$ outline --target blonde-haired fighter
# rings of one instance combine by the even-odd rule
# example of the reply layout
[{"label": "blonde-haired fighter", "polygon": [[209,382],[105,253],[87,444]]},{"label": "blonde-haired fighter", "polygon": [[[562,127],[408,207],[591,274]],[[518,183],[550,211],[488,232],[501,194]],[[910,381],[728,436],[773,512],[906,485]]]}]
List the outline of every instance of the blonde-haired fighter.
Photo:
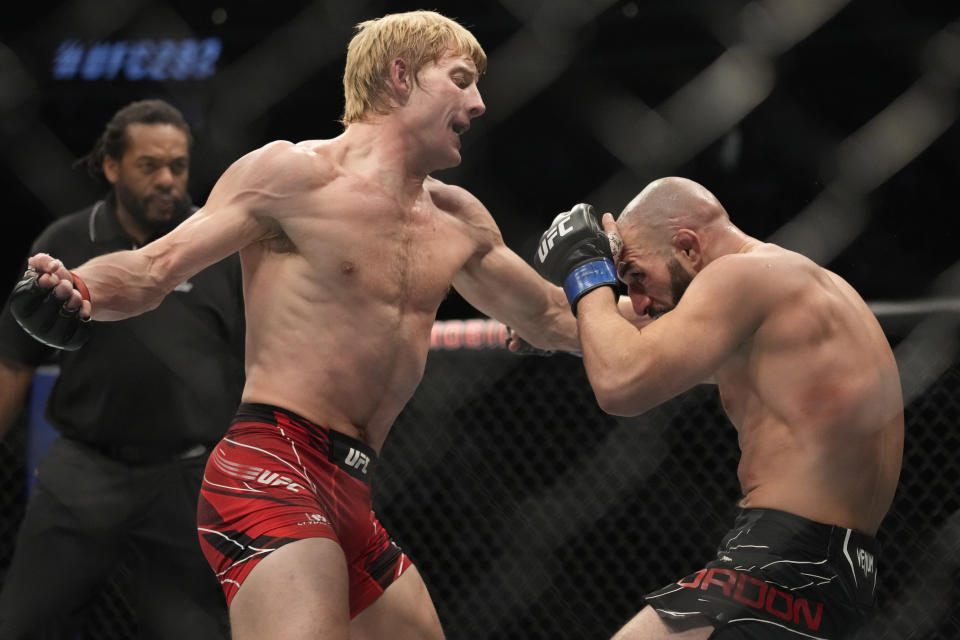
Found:
[{"label": "blonde-haired fighter", "polygon": [[[238,250],[242,261],[247,326],[246,387],[231,429],[210,456],[198,508],[200,542],[226,593],[234,640],[359,638],[436,639],[444,635],[424,581],[372,514],[369,481],[389,429],[422,378],[436,310],[452,285],[479,310],[512,326],[544,349],[577,350],[576,326],[560,290],[548,284],[506,246],[488,210],[469,192],[431,178],[430,173],[460,163],[460,137],[485,108],[476,84],[486,62],[482,48],[465,28],[438,13],[417,11],[361,23],[348,51],[345,78],[344,132],[334,139],[271,143],[238,159],[216,183],[205,206],[165,237],[138,250],[105,255],[69,271],[53,257],[38,254],[29,263],[40,275],[29,275],[18,285],[22,324],[40,340],[74,344],[90,326],[79,319],[110,320],[145,312],[196,271]],[[45,297],[53,286],[56,300]]]}]

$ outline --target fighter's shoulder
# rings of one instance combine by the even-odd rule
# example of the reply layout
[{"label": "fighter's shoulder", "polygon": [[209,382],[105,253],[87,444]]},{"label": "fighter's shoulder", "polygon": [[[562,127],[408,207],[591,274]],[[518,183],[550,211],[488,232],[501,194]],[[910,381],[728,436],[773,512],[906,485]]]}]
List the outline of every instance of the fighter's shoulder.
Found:
[{"label": "fighter's shoulder", "polygon": [[775,245],[765,244],[752,251],[724,255],[708,264],[694,280],[696,284],[703,285],[712,290],[720,289],[730,301],[738,300],[740,304],[768,306],[777,304],[779,300],[792,298],[810,286],[820,268],[807,257]]},{"label": "fighter's shoulder", "polygon": [[427,177],[424,182],[424,188],[436,207],[448,213],[455,214],[463,210],[480,204],[478,199],[464,188],[446,183],[432,177]]},{"label": "fighter's shoulder", "polygon": [[703,268],[703,272],[722,276],[742,278],[763,278],[770,274],[782,274],[787,271],[794,270],[798,267],[798,260],[803,257],[775,245],[764,244],[751,250],[726,254],[716,258]]},{"label": "fighter's shoulder", "polygon": [[285,140],[275,140],[249,152],[238,160],[237,165],[255,171],[262,177],[293,180],[321,178],[334,167],[333,155],[330,148],[330,141],[313,140],[296,143]]},{"label": "fighter's shoulder", "polygon": [[461,187],[445,183],[429,176],[424,183],[424,187],[436,207],[445,213],[473,224],[493,225],[493,219],[489,212],[479,199],[467,190]]}]

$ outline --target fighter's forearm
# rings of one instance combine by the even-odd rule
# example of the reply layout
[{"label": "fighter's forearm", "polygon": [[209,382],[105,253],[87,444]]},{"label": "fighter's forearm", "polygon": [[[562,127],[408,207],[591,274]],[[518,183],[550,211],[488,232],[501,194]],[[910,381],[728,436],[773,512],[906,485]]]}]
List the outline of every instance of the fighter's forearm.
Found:
[{"label": "fighter's forearm", "polygon": [[142,250],[116,252],[100,256],[72,269],[85,283],[89,292],[93,319],[101,321],[122,319],[156,308],[173,286],[158,272],[154,260]]},{"label": "fighter's forearm", "polygon": [[508,325],[529,343],[543,350],[556,351],[579,351],[576,323],[562,290],[543,279],[516,254],[501,244],[492,250],[474,259],[460,272],[454,276],[453,284],[465,299],[482,312]]},{"label": "fighter's forearm", "polygon": [[[540,348],[558,351],[579,352],[581,349],[576,320],[572,313],[561,289],[556,288],[545,312],[537,315],[537,323],[540,330],[531,335],[531,343]],[[522,329],[517,330],[523,335]]]},{"label": "fighter's forearm", "polygon": [[653,359],[647,350],[637,348],[636,341],[640,336],[636,326],[623,316],[609,288],[601,288],[586,294],[578,303],[578,322],[585,370],[598,403],[604,411],[613,415],[630,416],[644,412],[661,401],[660,377],[653,375]]}]

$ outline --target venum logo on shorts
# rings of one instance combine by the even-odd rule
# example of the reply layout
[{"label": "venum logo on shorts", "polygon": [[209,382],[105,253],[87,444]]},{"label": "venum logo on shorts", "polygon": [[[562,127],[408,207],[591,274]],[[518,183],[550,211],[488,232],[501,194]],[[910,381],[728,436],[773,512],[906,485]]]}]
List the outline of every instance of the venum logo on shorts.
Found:
[{"label": "venum logo on shorts", "polygon": [[367,473],[367,467],[370,461],[369,456],[352,447],[351,447],[344,460],[345,464],[360,471],[365,474]]},{"label": "venum logo on shorts", "polygon": [[297,526],[314,525],[324,525],[329,526],[330,524],[329,520],[322,514],[318,513],[305,513],[307,520],[303,521],[297,522]]},{"label": "venum logo on shorts", "polygon": [[874,555],[861,548],[857,548],[856,555],[858,563],[861,569],[867,576],[871,575],[874,571],[875,566],[874,561]]},{"label": "venum logo on shorts", "polygon": [[812,603],[805,599],[781,590],[766,582],[744,573],[729,569],[713,568],[701,570],[677,582],[679,586],[707,591],[720,590],[724,596],[754,609],[764,611],[778,618],[813,631],[819,629],[823,616],[823,604],[819,602]]}]

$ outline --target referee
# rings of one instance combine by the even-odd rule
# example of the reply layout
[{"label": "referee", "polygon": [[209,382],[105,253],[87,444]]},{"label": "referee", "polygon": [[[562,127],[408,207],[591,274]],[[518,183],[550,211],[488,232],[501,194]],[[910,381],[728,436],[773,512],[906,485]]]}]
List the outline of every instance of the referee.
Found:
[{"label": "referee", "polygon": [[[244,329],[239,260],[235,254],[183,282],[154,311],[122,321],[96,323],[90,341],[96,348],[62,352],[45,346],[22,331],[5,306],[0,319],[0,438],[21,412],[37,366],[56,362],[60,370],[45,409],[45,418],[60,434],[36,469],[37,479],[19,530],[11,566],[3,578],[0,596],[0,639],[72,639],[83,622],[85,610],[119,566],[128,567],[132,584],[128,596],[141,637],[176,640],[228,638],[226,607],[219,585],[201,553],[196,532],[197,497],[207,454],[227,428],[238,404],[243,381],[242,354]],[[187,193],[191,136],[189,125],[177,109],[159,99],[130,103],[114,115],[90,153],[78,162],[110,186],[104,199],[52,223],[34,242],[28,255],[46,251],[75,265],[105,253],[138,247],[167,232],[194,210]]]}]

